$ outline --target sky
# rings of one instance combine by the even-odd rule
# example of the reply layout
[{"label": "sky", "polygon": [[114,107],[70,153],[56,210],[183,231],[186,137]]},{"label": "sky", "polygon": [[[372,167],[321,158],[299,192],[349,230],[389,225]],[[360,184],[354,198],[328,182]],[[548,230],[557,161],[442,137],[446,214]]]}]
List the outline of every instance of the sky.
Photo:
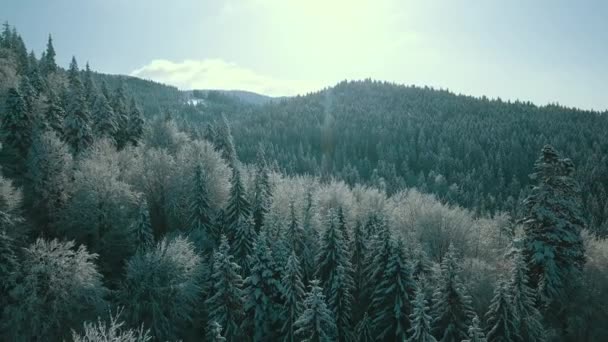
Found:
[{"label": "sky", "polygon": [[240,89],[273,96],[289,96],[318,90],[342,81],[369,78],[445,89],[462,94],[533,102],[540,105],[555,103],[588,109],[608,110],[608,1],[534,0],[489,1],[457,0],[371,0],[85,0],[2,0],[0,19],[16,26],[28,46],[39,54],[44,48],[49,32],[53,35],[58,63],[66,67],[74,54],[82,66],[87,60],[95,71],[131,75],[174,85],[182,89]]}]

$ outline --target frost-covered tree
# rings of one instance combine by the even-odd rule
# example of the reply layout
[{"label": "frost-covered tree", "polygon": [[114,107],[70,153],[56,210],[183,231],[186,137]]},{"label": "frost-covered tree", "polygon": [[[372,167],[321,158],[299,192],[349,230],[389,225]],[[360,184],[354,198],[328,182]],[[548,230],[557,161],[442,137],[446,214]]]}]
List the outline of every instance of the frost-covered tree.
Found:
[{"label": "frost-covered tree", "polygon": [[236,238],[236,231],[241,224],[249,219],[251,212],[251,206],[247,198],[245,189],[241,177],[240,170],[234,167],[231,182],[230,196],[225,214],[225,222],[227,226],[228,232],[227,236],[232,243]]},{"label": "frost-covered tree", "polygon": [[227,339],[222,336],[222,328],[220,324],[215,321],[211,321],[208,325],[207,329],[206,340],[206,341],[213,342],[225,342],[226,340]]},{"label": "frost-covered tree", "polygon": [[54,49],[51,35],[49,34],[45,53],[44,54],[44,58],[41,58],[41,69],[42,73],[46,76],[57,71],[57,65],[55,61],[56,53]]},{"label": "frost-covered tree", "polygon": [[64,125],[64,121],[66,114],[65,110],[55,90],[51,89],[47,92],[46,106],[46,110],[44,114],[46,126],[52,130],[56,133],[58,137],[63,137]]},{"label": "frost-covered tree", "polygon": [[247,336],[251,336],[254,341],[258,341],[275,340],[279,338],[277,333],[280,328],[278,324],[281,305],[281,276],[278,265],[275,262],[269,247],[266,235],[263,231],[258,236],[256,240],[253,252],[250,258],[251,269],[250,273],[244,282],[245,301],[244,306],[246,316],[243,324],[243,328]]},{"label": "frost-covered tree", "polygon": [[254,244],[257,238],[254,227],[253,221],[251,218],[236,226],[234,244],[232,248],[235,261],[241,266],[243,275],[246,276],[250,273],[252,259],[250,259],[254,249]]},{"label": "frost-covered tree", "polygon": [[94,82],[92,72],[90,68],[89,64],[87,61],[83,75],[83,87],[86,100],[90,108],[92,106],[94,101],[97,94],[97,89]]},{"label": "frost-covered tree", "polygon": [[130,329],[125,327],[125,323],[120,320],[121,311],[118,311],[116,315],[110,315],[109,322],[98,318],[97,322],[85,322],[83,325],[83,330],[81,334],[72,329],[72,340],[75,342],[148,342],[152,340],[149,330],[145,329],[142,325],[137,329]]},{"label": "frost-covered tree", "polygon": [[3,145],[10,147],[16,151],[18,160],[24,158],[30,146],[32,139],[32,126],[33,124],[31,115],[28,113],[26,103],[19,90],[11,87],[8,91],[6,101],[6,113],[3,118],[2,123],[2,139]]},{"label": "frost-covered tree", "polygon": [[459,276],[460,268],[457,258],[455,249],[451,243],[441,263],[441,271],[433,297],[433,317],[434,315],[433,328],[434,335],[440,342],[450,342],[461,341],[467,338],[468,328],[473,315],[473,311],[471,307],[471,300],[464,285]]},{"label": "frost-covered tree", "polygon": [[110,100],[109,98],[115,117],[117,125],[117,130],[114,139],[116,142],[119,149],[122,149],[128,143],[129,139],[128,133],[129,115],[127,104],[127,98],[124,83],[120,83],[120,84],[112,95]]},{"label": "frost-covered tree", "polygon": [[401,240],[394,243],[390,251],[388,262],[382,272],[381,281],[377,284],[373,294],[371,306],[373,314],[372,318],[374,333],[380,339],[388,341],[402,341],[407,339],[407,332],[410,327],[409,316],[412,312],[411,308],[410,297],[413,293],[415,286],[413,279],[411,270],[405,259],[404,250]]},{"label": "frost-covered tree", "polygon": [[412,312],[410,316],[411,326],[409,330],[409,342],[436,342],[435,337],[431,334],[432,328],[432,319],[430,315],[430,309],[427,303],[424,291],[419,287],[418,287],[415,294],[415,298],[413,304]]},{"label": "frost-covered tree", "polygon": [[221,122],[217,128],[215,138],[214,136],[213,142],[216,147],[221,153],[223,159],[232,167],[236,167],[236,163],[237,157],[234,144],[232,135],[229,123],[223,114]]},{"label": "frost-covered tree", "polygon": [[294,252],[296,256],[302,258],[307,247],[306,244],[306,237],[303,228],[300,223],[297,216],[295,209],[293,201],[290,205],[290,210],[289,219],[287,227],[284,231],[284,240],[288,245],[290,250]]},{"label": "frost-covered tree", "polygon": [[574,166],[571,160],[560,156],[551,145],[545,145],[542,150],[541,156],[536,161],[531,177],[535,183],[530,195],[525,201],[524,236],[524,253],[530,266],[529,270],[531,285],[539,288],[542,299],[548,304],[555,300],[561,300],[564,293],[564,289],[571,278],[576,278],[585,263],[585,255],[581,232],[584,226],[584,219],[581,212],[581,202],[578,184],[574,178]]},{"label": "frost-covered tree", "polygon": [[73,165],[71,156],[67,146],[51,131],[37,133],[28,154],[27,166],[28,170],[26,188],[26,204],[32,216],[44,235],[49,236],[56,235],[55,229],[60,220],[62,211],[66,204],[70,193],[71,172]]},{"label": "frost-covered tree", "polygon": [[23,99],[25,104],[26,110],[32,117],[33,122],[33,115],[34,107],[37,97],[36,91],[32,85],[31,82],[27,76],[22,76],[19,83],[19,91]]},{"label": "frost-covered tree", "polygon": [[[360,304],[365,302],[364,297],[366,280],[368,276],[365,272],[366,260],[370,257],[369,250],[369,242],[368,237],[365,233],[361,224],[357,223],[353,230],[353,240],[351,258],[351,262],[353,269],[353,281],[354,285],[353,290],[353,296],[354,302]],[[362,305],[357,305],[353,311],[354,320],[357,321],[361,319],[366,310]]]},{"label": "frost-covered tree", "polygon": [[328,306],[334,315],[338,335],[336,336],[339,341],[350,341],[352,338],[352,320],[351,313],[353,300],[352,293],[353,288],[352,269],[350,262],[350,256],[348,252],[343,233],[339,228],[339,219],[331,212],[328,219],[328,226],[325,231],[322,238],[320,251],[317,261],[317,276],[325,290],[326,297],[328,301]]},{"label": "frost-covered tree", "polygon": [[542,323],[542,317],[536,306],[536,291],[529,286],[528,269],[525,259],[522,253],[518,252],[515,257],[514,262],[509,289],[510,294],[516,319],[515,323],[517,334],[519,341],[539,342],[544,340],[545,332]]},{"label": "frost-covered tree", "polygon": [[303,234],[303,238],[305,249],[304,249],[300,258],[302,268],[303,282],[306,285],[313,279],[316,272],[316,260],[319,248],[319,235],[312,222],[315,211],[313,204],[313,198],[312,191],[308,190],[306,195],[305,206],[303,214],[302,226]]},{"label": "frost-covered tree", "polygon": [[64,242],[56,240],[48,241],[38,238],[33,244],[23,250],[23,257],[16,275],[15,285],[10,292],[10,303],[5,309],[1,326],[6,340],[17,341],[31,341],[35,340],[54,341],[61,341],[70,330],[65,328],[78,326],[82,320],[93,319],[106,307],[105,297],[107,292],[102,283],[102,276],[97,270],[94,262],[97,256],[89,253],[81,244],[77,249],[72,241]]},{"label": "frost-covered tree", "polygon": [[269,178],[269,172],[263,149],[260,145],[256,157],[256,170],[254,182],[252,210],[256,232],[259,232],[264,224],[264,219],[269,210],[272,200],[272,191]]},{"label": "frost-covered tree", "polygon": [[143,114],[141,110],[136,103],[134,98],[131,98],[130,108],[128,113],[127,134],[127,141],[133,145],[137,146],[141,140],[143,136],[144,130],[144,119]]},{"label": "frost-covered tree", "polygon": [[69,84],[66,115],[64,125],[64,136],[66,141],[72,150],[73,154],[78,154],[87,149],[91,144],[93,140],[93,135],[91,129],[91,122],[90,113],[86,99],[84,89],[81,81],[77,63],[73,56],[68,73],[68,78]]},{"label": "frost-covered tree", "polygon": [[303,304],[305,308],[303,312],[296,322],[296,335],[300,337],[302,342],[327,342],[336,341],[336,327],[332,312],[327,307],[323,293],[323,289],[319,285],[318,280],[312,280],[310,286],[310,290],[307,294]]},{"label": "frost-covered tree", "polygon": [[283,324],[281,330],[283,342],[293,342],[298,341],[295,331],[296,331],[295,323],[303,311],[303,301],[305,293],[303,282],[302,284],[299,262],[295,253],[293,251],[288,260],[281,283],[281,289],[283,301],[283,306],[280,317],[283,321]]},{"label": "frost-covered tree", "polygon": [[118,124],[114,112],[107,99],[103,93],[98,93],[94,100],[92,112],[93,116],[93,128],[96,137],[114,140],[118,129]]},{"label": "frost-covered tree", "polygon": [[208,311],[209,320],[216,322],[225,328],[225,336],[226,340],[232,342],[241,341],[240,330],[240,326],[244,315],[243,302],[243,281],[239,273],[240,267],[233,260],[227,238],[223,235],[221,241],[219,248],[214,254],[213,272],[211,276],[212,290],[212,296],[205,301]]},{"label": "frost-covered tree", "polygon": [[[15,251],[17,247],[13,238],[7,234],[4,229],[0,228],[0,307],[4,308],[8,303],[9,291],[12,287],[15,276],[15,273],[18,267],[18,260]],[[0,318],[2,314],[0,311]]]},{"label": "frost-covered tree", "polygon": [[154,246],[154,237],[149,214],[149,208],[146,200],[144,198],[140,199],[138,215],[131,228],[131,232],[137,249],[140,250],[146,250]]},{"label": "frost-covered tree", "polygon": [[465,341],[464,339],[463,342],[486,342],[487,340],[483,331],[480,326],[480,322],[478,317],[479,316],[475,315],[472,320],[471,324],[469,327],[468,333],[468,337]]},{"label": "frost-covered tree", "polygon": [[516,323],[517,319],[515,309],[511,298],[509,294],[509,290],[507,285],[503,280],[495,287],[495,294],[488,311],[486,314],[486,320],[488,329],[487,338],[487,342],[506,342],[517,341],[519,337],[516,328]]},{"label": "frost-covered tree", "polygon": [[179,236],[173,239],[164,239],[159,242],[156,247],[146,250],[139,250],[127,263],[125,269],[125,277],[118,290],[118,301],[124,308],[125,319],[133,325],[141,324],[150,329],[153,335],[160,340],[183,338],[182,332],[185,325],[192,320],[200,294],[200,275],[201,259],[196,253],[193,244],[184,237]]},{"label": "frost-covered tree", "polygon": [[40,73],[39,64],[33,51],[31,51],[28,58],[29,59],[28,64],[28,70],[27,77],[30,81],[31,86],[32,86],[36,93],[35,94],[37,98],[46,88],[46,84],[42,77]]},{"label": "frost-covered tree", "polygon": [[213,212],[209,202],[208,179],[205,169],[201,164],[197,164],[194,169],[190,199],[189,218],[190,229],[199,231],[204,240],[199,242],[206,245],[198,247],[202,250],[206,250],[211,249],[219,244],[219,236],[213,224]]}]

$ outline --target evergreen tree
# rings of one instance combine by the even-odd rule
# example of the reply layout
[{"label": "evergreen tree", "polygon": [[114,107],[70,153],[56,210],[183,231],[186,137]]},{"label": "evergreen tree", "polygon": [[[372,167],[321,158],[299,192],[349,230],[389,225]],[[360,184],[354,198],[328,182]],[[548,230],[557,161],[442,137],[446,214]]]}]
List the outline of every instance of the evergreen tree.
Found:
[{"label": "evergreen tree", "polygon": [[227,339],[222,336],[222,328],[220,324],[219,324],[215,321],[211,321],[208,325],[208,327],[205,341],[212,342],[225,342],[226,340]]},{"label": "evergreen tree", "polygon": [[49,89],[47,93],[45,119],[46,125],[56,133],[58,137],[62,137],[64,132],[63,133],[64,125],[64,119],[66,115],[65,110],[62,105],[60,100],[56,93],[53,89]]},{"label": "evergreen tree", "polygon": [[509,290],[512,302],[516,320],[515,322],[516,330],[520,342],[539,342],[544,340],[545,333],[542,323],[542,317],[539,311],[536,307],[536,292],[529,286],[528,269],[523,254],[519,251],[515,257]]},{"label": "evergreen tree", "polygon": [[319,235],[312,223],[312,219],[314,212],[312,194],[309,189],[306,196],[306,201],[303,215],[302,226],[303,233],[304,249],[300,258],[302,267],[303,282],[306,286],[314,277],[316,270],[316,258],[318,254],[319,247],[318,245]]},{"label": "evergreen tree", "polygon": [[475,315],[472,320],[472,322],[469,328],[468,333],[468,339],[462,341],[465,342],[486,342],[487,340],[483,331],[480,327],[480,323],[479,319],[477,315]]},{"label": "evergreen tree", "polygon": [[103,93],[99,93],[95,98],[92,111],[93,117],[93,126],[96,137],[105,138],[114,141],[118,130],[118,125],[113,109]]},{"label": "evergreen tree", "polygon": [[286,230],[285,229],[284,239],[289,246],[289,250],[293,251],[298,257],[303,257],[306,248],[306,238],[304,234],[304,231],[298,220],[295,210],[294,204],[292,201],[290,204],[290,208],[289,223]]},{"label": "evergreen tree", "polygon": [[29,59],[28,66],[28,71],[27,76],[30,81],[30,83],[33,88],[35,92],[36,97],[40,95],[44,91],[46,87],[45,83],[40,74],[38,62],[35,55],[33,51],[29,54],[28,61]]},{"label": "evergreen tree", "polygon": [[356,332],[355,330],[356,336],[355,341],[360,342],[372,342],[376,341],[372,333],[372,324],[371,320],[366,312],[365,312],[356,327]]},{"label": "evergreen tree", "polygon": [[80,77],[76,60],[73,58],[68,72],[69,88],[69,94],[64,132],[66,141],[72,150],[73,154],[78,154],[88,148],[92,142],[93,138],[90,125],[90,115]]},{"label": "evergreen tree", "polygon": [[434,293],[433,310],[433,314],[434,318],[433,325],[434,336],[442,342],[452,342],[461,341],[467,338],[468,330],[473,314],[471,306],[471,300],[467,293],[464,284],[462,283],[458,274],[460,270],[456,255],[456,251],[451,243],[441,263],[441,271],[440,278]]},{"label": "evergreen tree", "polygon": [[285,273],[282,279],[281,288],[284,304],[280,316],[284,322],[281,330],[284,342],[293,342],[298,341],[295,332],[296,330],[295,323],[303,311],[303,301],[305,293],[304,286],[301,280],[301,275],[299,263],[296,255],[293,251],[289,258],[285,269]]},{"label": "evergreen tree", "polygon": [[193,182],[192,181],[193,186],[189,209],[190,215],[189,222],[191,230],[199,231],[205,238],[205,240],[200,242],[206,245],[198,247],[202,250],[212,249],[219,244],[219,240],[220,236],[216,230],[212,221],[212,210],[209,202],[208,181],[206,173],[204,168],[201,164],[197,164],[194,169]]},{"label": "evergreen tree", "polygon": [[515,309],[512,304],[512,300],[509,295],[507,285],[501,281],[496,287],[494,297],[486,314],[486,319],[488,328],[487,341],[490,342],[506,342],[517,341],[519,337],[516,330],[516,323],[517,319]]},{"label": "evergreen tree", "polygon": [[[8,303],[9,290],[12,288],[15,275],[18,267],[18,263],[15,251],[16,246],[14,240],[6,233],[4,229],[0,228],[0,307],[4,308]],[[2,314],[0,311],[0,318]]]},{"label": "evergreen tree", "polygon": [[216,322],[226,329],[225,336],[227,341],[241,341],[240,333],[240,325],[244,314],[243,307],[243,281],[239,273],[240,268],[232,259],[230,253],[230,249],[227,238],[223,236],[220,245],[214,256],[213,272],[211,277],[211,281],[213,285],[212,296],[205,301],[208,308],[209,319]]},{"label": "evergreen tree", "polygon": [[88,61],[85,67],[83,78],[83,86],[85,98],[89,107],[93,107],[97,91],[95,84],[93,80],[93,76]]},{"label": "evergreen tree", "polygon": [[242,273],[244,276],[248,275],[251,268],[251,261],[250,257],[252,254],[257,235],[255,232],[253,222],[250,218],[246,221],[242,221],[236,226],[233,252],[236,262],[242,267]]},{"label": "evergreen tree", "polygon": [[311,280],[310,290],[307,294],[303,304],[305,308],[303,312],[296,322],[296,335],[301,337],[303,342],[330,342],[336,340],[336,325],[332,313],[327,307],[323,293],[323,289],[319,285],[318,280]]},{"label": "evergreen tree", "polygon": [[536,183],[529,197],[525,200],[526,214],[524,221],[524,252],[530,265],[529,273],[532,287],[539,287],[543,301],[549,303],[561,297],[567,281],[572,278],[576,278],[585,262],[585,255],[581,232],[584,225],[584,220],[581,213],[581,202],[578,185],[574,178],[574,165],[569,159],[562,159],[552,146],[546,145],[542,150],[541,156],[537,160],[534,167],[534,173],[530,176]]},{"label": "evergreen tree", "polygon": [[54,49],[51,35],[49,33],[47,44],[46,51],[43,58],[41,60],[41,70],[43,75],[46,76],[57,71],[57,65],[55,61],[56,54]]},{"label": "evergreen tree", "polygon": [[413,305],[412,314],[410,315],[411,325],[409,331],[410,337],[409,342],[436,342],[435,338],[431,333],[431,329],[432,319],[429,313],[430,310],[427,304],[424,291],[419,286],[416,291]]},{"label": "evergreen tree", "polygon": [[223,114],[222,116],[222,121],[217,130],[215,138],[213,140],[214,145],[221,153],[222,157],[231,167],[235,168],[237,158],[232,135],[231,132],[230,127],[226,118]]},{"label": "evergreen tree", "polygon": [[134,98],[131,98],[131,101],[129,113],[127,127],[127,141],[136,147],[138,145],[143,136],[144,130],[144,120],[142,112],[137,105]]},{"label": "evergreen tree", "polygon": [[353,267],[353,281],[354,285],[353,290],[353,295],[354,303],[360,303],[354,309],[353,316],[355,321],[359,321],[366,312],[366,308],[361,304],[366,302],[364,298],[366,279],[368,275],[365,273],[366,261],[371,256],[369,252],[369,242],[368,238],[364,232],[361,224],[357,223],[353,231],[353,241],[351,263]]},{"label": "evergreen tree", "polygon": [[15,150],[16,156],[16,160],[23,160],[31,144],[32,138],[32,130],[33,122],[30,114],[27,110],[27,105],[19,90],[11,87],[8,91],[6,103],[6,114],[3,119],[2,124],[2,138],[3,144]]},{"label": "evergreen tree", "polygon": [[269,248],[265,233],[261,232],[258,236],[255,243],[255,247],[251,259],[251,271],[249,276],[245,280],[245,307],[246,317],[243,325],[246,332],[252,332],[246,336],[252,336],[253,341],[259,341],[276,340],[279,320],[278,316],[281,302],[281,280],[280,273]]},{"label": "evergreen tree", "polygon": [[250,216],[250,204],[247,198],[241,178],[239,168],[234,168],[231,183],[230,195],[225,215],[225,221],[229,240],[232,244],[238,238],[237,231],[242,229],[241,226],[247,222]]},{"label": "evergreen tree", "polygon": [[373,314],[372,319],[375,335],[382,340],[391,341],[405,341],[407,338],[407,332],[410,326],[409,316],[411,313],[410,294],[413,292],[414,284],[410,268],[405,259],[403,247],[401,240],[394,244],[390,250],[389,259],[385,269],[383,270],[381,280],[377,285],[374,291],[371,305]]},{"label": "evergreen tree", "polygon": [[117,124],[117,129],[115,137],[115,140],[119,149],[122,149],[128,143],[129,139],[128,124],[129,126],[129,115],[127,105],[127,100],[126,91],[123,83],[121,83],[116,89],[110,101],[115,116],[115,120]]},{"label": "evergreen tree", "polygon": [[256,172],[254,182],[253,207],[252,214],[254,219],[255,229],[258,233],[264,224],[264,218],[270,207],[272,199],[272,193],[269,178],[269,173],[263,149],[259,146],[256,158]]},{"label": "evergreen tree", "polygon": [[146,200],[142,198],[139,205],[139,212],[137,218],[134,223],[131,230],[132,230],[133,238],[138,250],[144,251],[154,246],[154,239],[153,232],[151,224],[149,212],[149,208]]}]

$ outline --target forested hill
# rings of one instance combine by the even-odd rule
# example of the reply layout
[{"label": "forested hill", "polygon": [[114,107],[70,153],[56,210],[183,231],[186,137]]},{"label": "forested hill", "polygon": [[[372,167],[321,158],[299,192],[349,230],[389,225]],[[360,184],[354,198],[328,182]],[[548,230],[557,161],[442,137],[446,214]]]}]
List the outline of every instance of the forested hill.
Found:
[{"label": "forested hill", "polygon": [[[540,107],[530,103],[501,101],[458,95],[446,91],[365,80],[341,83],[317,93],[285,99],[239,112],[225,112],[231,123],[240,157],[247,162],[253,161],[258,143],[266,144],[268,156],[289,174],[333,175],[353,184],[363,181],[393,192],[405,187],[414,187],[436,194],[445,200],[485,213],[494,213],[498,210],[515,211],[530,180],[528,176],[539,149],[548,142],[572,158],[577,168],[577,177],[583,188],[584,200],[591,225],[605,231],[608,227],[608,203],[606,193],[608,186],[608,138],[608,116],[604,113],[586,111],[554,105]],[[213,120],[213,115],[204,117]]]}]

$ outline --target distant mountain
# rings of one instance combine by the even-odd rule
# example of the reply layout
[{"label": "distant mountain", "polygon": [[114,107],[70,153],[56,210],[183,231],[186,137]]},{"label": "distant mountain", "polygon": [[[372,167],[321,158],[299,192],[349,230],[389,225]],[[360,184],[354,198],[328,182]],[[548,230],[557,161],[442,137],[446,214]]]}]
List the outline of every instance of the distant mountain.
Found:
[{"label": "distant mountain", "polygon": [[248,91],[240,90],[216,90],[206,89],[204,90],[199,90],[185,91],[188,97],[195,102],[199,102],[197,100],[205,98],[207,93],[214,91],[232,97],[236,98],[243,102],[249,104],[258,105],[262,105],[282,98],[280,97],[272,97]]}]

